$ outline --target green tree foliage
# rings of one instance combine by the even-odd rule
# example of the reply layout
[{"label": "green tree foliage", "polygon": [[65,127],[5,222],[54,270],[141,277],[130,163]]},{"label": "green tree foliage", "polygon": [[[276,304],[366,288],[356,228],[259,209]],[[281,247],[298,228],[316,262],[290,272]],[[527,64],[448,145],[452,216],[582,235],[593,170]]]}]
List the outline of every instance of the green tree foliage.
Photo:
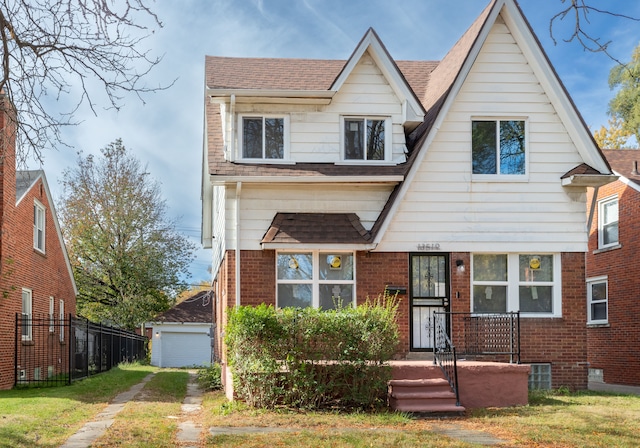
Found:
[{"label": "green tree foliage", "polygon": [[609,85],[611,89],[618,89],[616,94],[609,104],[609,115],[620,121],[622,130],[634,135],[640,143],[640,45],[634,49],[630,62],[623,65],[616,65],[611,69],[609,77]]},{"label": "green tree foliage", "polygon": [[632,136],[632,133],[624,129],[622,121],[618,117],[614,116],[608,120],[609,127],[601,126],[600,129],[594,132],[594,138],[601,149],[626,149],[631,147],[628,142],[630,137]]},{"label": "green tree foliage", "polygon": [[176,232],[174,223],[166,218],[166,208],[158,183],[152,180],[141,164],[123,145],[121,140],[117,140],[101,150],[101,157],[78,155],[78,166],[65,171],[63,181],[64,192],[59,207],[61,224],[79,290],[78,301],[78,313],[92,320],[112,323],[125,328],[132,329],[170,307],[179,293],[187,287],[182,278],[187,278],[187,268],[193,256],[194,246],[186,237]]}]

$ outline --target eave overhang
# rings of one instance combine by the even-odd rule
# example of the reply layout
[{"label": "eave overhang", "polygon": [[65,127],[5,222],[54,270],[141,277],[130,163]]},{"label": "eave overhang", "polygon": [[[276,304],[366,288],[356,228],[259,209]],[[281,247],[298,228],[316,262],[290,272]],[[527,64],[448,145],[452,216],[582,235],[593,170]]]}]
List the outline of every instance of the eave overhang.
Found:
[{"label": "eave overhang", "polygon": [[588,187],[599,187],[615,181],[619,179],[619,176],[608,174],[574,174],[561,179],[562,185],[564,187],[579,187],[583,188]]},{"label": "eave overhang", "polygon": [[278,89],[218,89],[207,87],[206,94],[213,102],[220,101],[224,101],[234,95],[236,103],[254,103],[260,101],[267,101],[270,103],[285,103],[308,104],[329,104],[337,92],[334,90],[300,90]]},{"label": "eave overhang", "polygon": [[218,186],[222,186],[239,182],[246,183],[267,183],[272,184],[276,183],[295,184],[357,184],[368,185],[381,184],[396,185],[400,183],[404,180],[404,176],[397,175],[395,176],[369,176],[365,177],[351,176],[236,176],[210,175],[211,185]]}]

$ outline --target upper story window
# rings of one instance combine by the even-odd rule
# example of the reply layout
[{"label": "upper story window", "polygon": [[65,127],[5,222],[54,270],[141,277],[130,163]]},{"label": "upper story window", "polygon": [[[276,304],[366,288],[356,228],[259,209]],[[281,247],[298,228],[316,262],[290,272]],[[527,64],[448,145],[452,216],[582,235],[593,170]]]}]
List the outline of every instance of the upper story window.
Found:
[{"label": "upper story window", "polygon": [[518,311],[524,314],[555,317],[561,315],[561,302],[560,265],[559,254],[474,254],[472,260],[473,298],[472,311],[480,313],[484,312],[499,313]]},{"label": "upper story window", "polygon": [[343,154],[344,160],[365,161],[386,161],[389,157],[388,150],[391,144],[386,141],[390,138],[390,133],[387,129],[389,120],[383,117],[345,117],[343,120]]},{"label": "upper story window", "polygon": [[64,300],[61,299],[59,302],[59,325],[60,329],[59,336],[61,342],[65,341],[64,340],[65,326],[65,313]]},{"label": "upper story window", "polygon": [[597,324],[608,323],[608,281],[607,277],[591,278],[587,280],[588,319],[588,323]]},{"label": "upper story window", "polygon": [[45,208],[38,202],[34,202],[34,221],[33,244],[34,248],[42,252],[46,251],[45,250]]},{"label": "upper story window", "polygon": [[282,116],[240,116],[240,146],[243,159],[280,160],[284,159],[288,139],[287,135],[288,120]]},{"label": "upper story window", "polygon": [[604,248],[616,245],[619,243],[618,231],[619,215],[618,197],[613,197],[600,201],[598,205],[598,245],[600,248]]},{"label": "upper story window", "polygon": [[354,264],[355,258],[352,252],[341,253],[337,252],[329,252],[309,251],[307,252],[279,252],[276,257],[277,271],[277,306],[281,308],[288,307],[319,307],[325,310],[335,308],[339,306],[345,307],[353,305],[355,296],[355,281]]},{"label": "upper story window", "polygon": [[472,125],[472,171],[474,175],[526,175],[525,121],[521,120],[473,120]]}]

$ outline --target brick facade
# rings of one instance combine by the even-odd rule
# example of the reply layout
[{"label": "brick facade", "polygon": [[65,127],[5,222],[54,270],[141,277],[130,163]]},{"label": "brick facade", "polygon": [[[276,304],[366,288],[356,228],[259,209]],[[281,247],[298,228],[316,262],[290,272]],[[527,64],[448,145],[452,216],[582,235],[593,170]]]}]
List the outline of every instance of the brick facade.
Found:
[{"label": "brick facade", "polygon": [[[585,389],[587,385],[587,355],[585,317],[586,310],[585,267],[584,253],[563,253],[561,257],[562,263],[562,318],[521,318],[521,357],[523,363],[551,363],[553,387],[567,386],[573,389]],[[403,358],[410,350],[409,253],[395,253],[356,252],[356,273],[357,303],[362,303],[368,298],[374,298],[381,294],[388,285],[406,288],[406,293],[400,295],[399,317],[400,341],[396,357]],[[262,303],[275,305],[275,250],[260,251],[242,251],[242,305],[256,305]],[[470,312],[471,302],[470,253],[450,253],[451,312]],[[216,289],[221,307],[216,310],[216,322],[226,323],[225,307],[235,306],[235,296],[231,290],[235,288],[234,251],[228,251],[216,282]],[[219,344],[216,348],[224,360],[223,345]],[[464,269],[456,269],[458,259],[463,263]],[[462,336],[453,332],[453,343]],[[223,329],[218,327],[219,338]]]},{"label": "brick facade", "polygon": [[[604,383],[634,386],[640,386],[640,304],[637,291],[640,287],[640,262],[636,256],[640,242],[640,220],[637,213],[640,208],[640,192],[620,181],[617,181],[599,188],[598,199],[603,199],[614,195],[618,195],[619,217],[619,245],[609,250],[598,251],[598,209],[596,205],[589,233],[589,249],[587,255],[587,278],[604,276],[608,277],[608,323],[600,325],[588,325],[587,330],[588,358],[590,368],[602,370]],[[588,202],[592,199],[593,191],[589,191]]]},{"label": "brick facade", "polygon": [[[16,204],[16,176],[14,146],[11,138],[3,153],[3,158],[0,164],[1,189],[0,246],[0,389],[12,388],[15,377],[14,356],[16,339],[15,332],[16,313],[22,313],[22,288],[30,289],[32,293],[32,317],[49,317],[50,296],[54,298],[54,317],[58,317],[60,300],[64,300],[64,311],[66,315],[76,312],[74,285],[65,258],[65,249],[58,235],[46,186],[41,176],[30,188],[20,202]],[[33,229],[34,215],[34,204],[36,200],[45,208],[45,249],[43,253],[34,249]],[[59,342],[59,328],[47,336],[55,339],[60,350],[68,350],[67,341]],[[31,341],[18,341],[23,344],[43,344],[47,342],[35,339]],[[3,117],[0,128],[6,131],[7,124]],[[46,373],[49,366],[38,366],[42,372]]]}]

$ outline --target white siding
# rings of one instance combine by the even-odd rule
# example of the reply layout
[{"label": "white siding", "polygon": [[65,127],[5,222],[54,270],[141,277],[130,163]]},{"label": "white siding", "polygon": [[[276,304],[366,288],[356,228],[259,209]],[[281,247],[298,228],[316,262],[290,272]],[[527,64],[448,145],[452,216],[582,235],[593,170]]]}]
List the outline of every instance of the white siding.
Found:
[{"label": "white siding", "polygon": [[[289,116],[290,128],[290,160],[301,163],[335,163],[341,161],[340,133],[341,117],[347,115],[392,117],[392,160],[397,163],[405,162],[406,145],[403,125],[402,104],[382,73],[368,53],[366,52],[339,91],[328,106],[316,105],[303,105],[269,104],[267,99],[260,103],[247,104],[238,102],[235,107],[236,114],[281,114]],[[225,118],[225,129],[231,129],[231,118],[228,113]],[[236,148],[238,155],[237,134],[241,131],[236,121]]]},{"label": "white siding", "polygon": [[226,187],[216,186],[213,189],[212,225],[213,231],[213,236],[211,245],[212,253],[212,276],[215,278],[225,253],[226,229],[225,223],[226,215]]},{"label": "white siding", "polygon": [[[240,213],[241,227],[240,232],[241,240],[240,249],[245,250],[261,250],[260,243],[277,212],[304,213],[355,213],[359,216],[364,227],[369,230],[377,218],[393,188],[392,186],[378,185],[336,185],[330,184],[300,185],[296,184],[274,185],[254,185],[245,183],[242,187],[240,203]],[[227,248],[232,249],[236,248],[234,212],[229,209],[227,224]]]},{"label": "white siding", "polygon": [[[499,19],[495,25],[437,134],[378,248],[382,251],[417,250],[417,245],[423,243],[439,243],[442,251],[491,251],[508,252],[531,251],[585,251],[587,242],[585,219],[585,194],[569,196],[561,186],[561,175],[583,162],[581,157],[540,84],[505,24]],[[528,156],[527,175],[517,181],[472,181],[471,168],[471,122],[474,117],[521,118],[527,121],[527,146]]]}]

